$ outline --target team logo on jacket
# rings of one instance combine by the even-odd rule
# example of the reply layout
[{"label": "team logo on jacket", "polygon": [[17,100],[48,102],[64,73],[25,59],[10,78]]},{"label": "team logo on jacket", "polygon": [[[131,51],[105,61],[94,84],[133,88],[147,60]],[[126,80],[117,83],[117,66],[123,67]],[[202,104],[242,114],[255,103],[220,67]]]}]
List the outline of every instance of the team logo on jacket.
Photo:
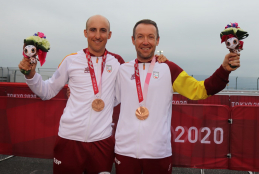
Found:
[{"label": "team logo on jacket", "polygon": [[131,79],[132,80],[136,79],[135,78],[135,74],[136,73],[132,74]]},{"label": "team logo on jacket", "polygon": [[106,65],[106,69],[108,73],[112,72],[112,65]]},{"label": "team logo on jacket", "polygon": [[153,77],[154,79],[158,79],[159,77],[159,72],[157,72],[153,71]]},{"label": "team logo on jacket", "polygon": [[86,69],[85,67],[84,73],[90,73],[89,68],[88,66]]}]

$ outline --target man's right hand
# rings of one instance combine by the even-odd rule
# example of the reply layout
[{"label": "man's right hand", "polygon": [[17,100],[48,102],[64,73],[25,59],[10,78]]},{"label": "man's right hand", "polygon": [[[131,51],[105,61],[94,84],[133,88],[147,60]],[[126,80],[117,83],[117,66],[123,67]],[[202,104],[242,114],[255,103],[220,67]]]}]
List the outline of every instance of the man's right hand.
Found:
[{"label": "man's right hand", "polygon": [[[223,68],[227,71],[234,71],[238,68],[240,67],[240,53],[239,55],[235,53],[231,53],[231,52],[226,55],[224,60],[222,64]],[[233,68],[230,66],[234,66]]]},{"label": "man's right hand", "polygon": [[37,65],[37,62],[32,64],[31,65],[30,60],[29,58],[25,58],[25,56],[21,62],[20,62],[18,66],[20,70],[22,69],[27,71],[30,70],[31,70],[29,74],[25,75],[26,78],[29,79],[33,78],[36,72],[35,70]]},{"label": "man's right hand", "polygon": [[68,99],[70,96],[70,88],[68,86],[67,90],[67,94],[66,92]]}]

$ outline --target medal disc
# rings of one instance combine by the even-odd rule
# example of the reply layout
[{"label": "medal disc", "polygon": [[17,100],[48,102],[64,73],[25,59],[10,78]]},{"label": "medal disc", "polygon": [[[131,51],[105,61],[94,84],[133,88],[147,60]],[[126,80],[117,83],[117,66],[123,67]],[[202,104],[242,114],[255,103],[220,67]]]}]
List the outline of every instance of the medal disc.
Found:
[{"label": "medal disc", "polygon": [[139,107],[136,111],[136,116],[139,120],[143,120],[147,119],[148,115],[149,117],[149,112],[147,108],[143,107]]},{"label": "medal disc", "polygon": [[96,110],[94,111],[98,112],[102,111],[105,105],[104,101],[101,99],[96,99],[92,102],[92,106],[93,110]]}]

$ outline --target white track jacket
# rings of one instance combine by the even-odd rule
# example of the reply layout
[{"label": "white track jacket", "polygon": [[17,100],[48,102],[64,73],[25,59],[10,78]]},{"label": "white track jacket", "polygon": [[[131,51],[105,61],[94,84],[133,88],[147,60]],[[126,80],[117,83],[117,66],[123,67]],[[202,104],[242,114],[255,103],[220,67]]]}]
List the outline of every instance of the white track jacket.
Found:
[{"label": "white track jacket", "polygon": [[[43,81],[41,75],[37,74],[31,79],[27,79],[26,82],[33,92],[41,98],[41,99],[46,100],[50,99],[56,95],[63,87],[67,82],[71,92],[62,116],[61,117],[58,135],[63,138],[84,142],[92,142],[101,140],[109,137],[112,133],[112,127],[111,127],[114,102],[114,92],[116,75],[118,71],[120,64],[124,62],[122,58],[118,55],[108,52],[105,66],[102,77],[102,91],[101,98],[105,103],[105,107],[101,112],[97,112],[92,109],[91,105],[95,97],[85,52],[82,50],[78,52],[70,54],[63,59],[58,68],[50,79]],[[91,56],[94,67],[97,82],[99,87],[99,82],[101,75],[101,71],[102,57]]]},{"label": "white track jacket", "polygon": [[[214,72],[215,73],[204,81],[198,81],[189,75],[178,66],[172,62],[168,61],[161,63],[156,62],[151,77],[147,95],[145,107],[149,110],[149,117],[145,120],[139,120],[135,115],[135,110],[139,107],[139,103],[136,86],[134,70],[135,59],[127,63],[121,65],[117,75],[116,86],[116,100],[121,103],[120,114],[115,136],[115,153],[135,158],[144,158],[155,159],[164,158],[172,155],[171,144],[171,131],[172,101],[173,91],[175,91],[190,99],[196,100],[205,98],[216,93],[225,88],[228,81],[229,72],[225,71],[222,66]],[[139,62],[139,69],[142,91],[143,94],[144,83],[150,64],[151,63],[143,63]]]}]

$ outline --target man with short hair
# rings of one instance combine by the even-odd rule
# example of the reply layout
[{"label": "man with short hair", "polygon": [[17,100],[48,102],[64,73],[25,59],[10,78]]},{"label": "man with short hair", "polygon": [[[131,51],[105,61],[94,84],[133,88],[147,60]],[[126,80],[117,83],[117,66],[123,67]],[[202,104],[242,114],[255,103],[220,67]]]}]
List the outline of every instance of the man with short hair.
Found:
[{"label": "man with short hair", "polygon": [[[120,114],[117,128],[115,136],[115,153],[116,173],[119,174],[150,174],[172,174],[172,159],[171,136],[172,97],[174,91],[179,93],[188,98],[193,100],[204,99],[224,89],[227,83],[230,72],[236,69],[240,66],[239,55],[232,53],[227,54],[221,66],[216,70],[212,76],[203,81],[198,81],[189,75],[177,65],[170,61],[158,64],[154,54],[156,47],[159,43],[160,38],[158,28],[155,22],[151,20],[145,19],[136,23],[133,30],[132,42],[135,47],[137,54],[137,59],[131,61],[120,66],[117,76],[116,83],[116,99],[118,103],[121,102]],[[231,68],[229,64],[236,67],[235,69]]]},{"label": "man with short hair", "polygon": [[30,64],[29,59],[25,58],[20,62],[19,67],[21,69],[27,70],[31,69],[30,74],[26,75],[26,82],[33,92],[44,100],[49,100],[57,94],[69,80],[68,85],[71,91],[71,94],[60,120],[58,135],[54,149],[54,159],[53,168],[54,174],[81,174],[84,172],[91,174],[110,173],[114,159],[114,137],[112,136],[112,119],[115,91],[114,93],[116,75],[119,67],[124,61],[119,55],[111,53],[105,49],[106,43],[111,37],[110,25],[108,20],[104,17],[100,15],[96,15],[89,18],[86,23],[86,27],[84,34],[88,41],[88,48],[82,50],[71,54],[65,57],[60,64],[57,70],[49,80],[43,81],[41,76],[35,72],[36,64]]}]

